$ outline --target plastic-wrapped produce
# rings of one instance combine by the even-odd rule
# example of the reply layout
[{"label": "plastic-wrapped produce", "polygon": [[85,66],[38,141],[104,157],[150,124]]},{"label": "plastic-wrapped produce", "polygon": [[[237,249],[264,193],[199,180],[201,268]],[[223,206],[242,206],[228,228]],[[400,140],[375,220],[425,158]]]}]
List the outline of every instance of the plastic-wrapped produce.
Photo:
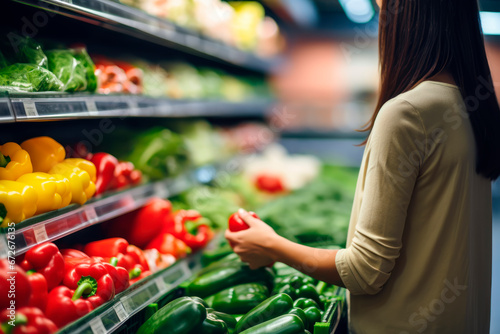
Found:
[{"label": "plastic-wrapped produce", "polygon": [[0,70],[0,89],[5,91],[20,92],[58,91],[62,90],[64,86],[62,82],[51,72],[44,68],[33,64],[22,64],[18,63],[5,67]]},{"label": "plastic-wrapped produce", "polygon": [[95,66],[92,60],[88,54],[85,48],[79,48],[73,50],[75,58],[82,64],[85,69],[86,74],[87,86],[86,91],[95,92],[97,88],[97,78],[95,74]]},{"label": "plastic-wrapped produce", "polygon": [[64,84],[63,90],[71,92],[86,90],[87,86],[87,79],[86,81],[87,70],[81,62],[75,58],[73,50],[52,50],[47,52],[49,70],[57,76]]},{"label": "plastic-wrapped produce", "polygon": [[25,63],[34,64],[47,69],[48,64],[48,60],[46,55],[42,49],[41,45],[32,39],[26,37],[20,45],[19,49],[16,55],[17,62],[21,63]]}]

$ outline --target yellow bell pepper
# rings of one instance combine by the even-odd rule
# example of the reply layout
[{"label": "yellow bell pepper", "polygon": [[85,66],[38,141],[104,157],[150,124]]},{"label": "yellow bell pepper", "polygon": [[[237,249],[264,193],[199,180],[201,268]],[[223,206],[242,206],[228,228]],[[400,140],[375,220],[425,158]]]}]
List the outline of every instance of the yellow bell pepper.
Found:
[{"label": "yellow bell pepper", "polygon": [[70,204],[72,196],[70,182],[66,177],[58,174],[50,174],[39,172],[22,175],[17,181],[26,184],[31,185],[37,193],[38,198],[36,214],[40,214],[46,212],[62,208]]},{"label": "yellow bell pepper", "polygon": [[22,175],[27,173],[31,173],[33,169],[30,157],[27,151],[23,150],[17,143],[9,142],[0,146],[0,180],[10,180],[14,181]]},{"label": "yellow bell pepper", "polygon": [[[95,192],[95,184],[92,180],[91,175],[85,170],[74,165],[74,163],[64,161],[55,165],[50,169],[49,174],[59,174],[69,179],[72,196],[71,203],[84,204],[87,200],[91,198]],[[81,164],[85,167],[89,166]],[[95,172],[95,165],[94,170]],[[94,178],[95,180],[95,173]]]},{"label": "yellow bell pepper", "polygon": [[96,181],[96,168],[94,164],[90,161],[85,159],[75,158],[69,158],[64,160],[65,163],[68,163],[86,171],[90,175],[91,181],[95,183]]},{"label": "yellow bell pepper", "polygon": [[33,167],[33,172],[44,172],[46,173],[56,164],[63,161],[66,155],[64,147],[56,141],[49,137],[44,136],[40,137],[36,137],[25,141],[20,146],[29,153]]},{"label": "yellow bell pepper", "polygon": [[20,182],[8,180],[0,180],[0,227],[7,227],[11,222],[18,223],[33,216],[37,209],[36,202],[37,204],[37,194],[33,187],[29,185]]}]

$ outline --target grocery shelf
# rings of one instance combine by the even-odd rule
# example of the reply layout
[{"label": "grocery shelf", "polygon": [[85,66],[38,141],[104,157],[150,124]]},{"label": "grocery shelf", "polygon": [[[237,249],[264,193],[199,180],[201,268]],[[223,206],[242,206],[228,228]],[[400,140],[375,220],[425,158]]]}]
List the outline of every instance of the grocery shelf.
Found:
[{"label": "grocery shelf", "polygon": [[100,26],[158,44],[179,50],[187,53],[247,69],[262,72],[268,72],[280,61],[277,59],[265,59],[251,53],[243,51],[213,39],[203,36],[196,32],[183,28],[163,19],[148,14],[138,9],[110,0],[14,0],[14,1],[61,14],[85,22]]},{"label": "grocery shelf", "polygon": [[115,297],[114,299],[58,331],[59,334],[65,333],[72,334],[83,333],[102,334],[111,333],[118,329],[125,321],[142,310],[151,303],[155,302],[160,298],[168,293],[173,291],[179,284],[185,281],[198,272],[201,268],[200,252],[182,260],[178,261],[169,267],[143,279]]},{"label": "grocery shelf", "polygon": [[271,99],[260,99],[238,102],[214,100],[180,100],[128,95],[106,95],[47,93],[37,93],[35,94],[11,95],[10,99],[0,97],[0,123],[25,122],[48,120],[64,120],[109,117],[235,117],[263,117],[272,104]]},{"label": "grocery shelf", "polygon": [[146,184],[126,190],[95,198],[81,206],[74,204],[62,209],[50,212],[30,218],[17,224],[13,233],[0,235],[0,259],[8,257],[7,240],[15,240],[15,256],[21,255],[35,245],[49,241],[53,241],[93,225],[119,216],[139,208],[145,204],[153,197],[167,198],[178,194],[200,183],[209,182],[220,171],[234,171],[238,161],[243,157],[236,157],[221,163],[200,167],[189,171],[177,177]]}]

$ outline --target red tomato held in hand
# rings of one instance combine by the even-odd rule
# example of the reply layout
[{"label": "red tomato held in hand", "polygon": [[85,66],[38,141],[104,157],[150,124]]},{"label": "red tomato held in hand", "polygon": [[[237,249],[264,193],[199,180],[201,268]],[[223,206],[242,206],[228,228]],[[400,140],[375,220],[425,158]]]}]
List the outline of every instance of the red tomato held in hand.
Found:
[{"label": "red tomato held in hand", "polygon": [[[249,227],[247,223],[242,219],[238,212],[236,212],[230,216],[228,223],[230,232],[236,232],[248,229]],[[255,218],[260,219],[254,212],[249,212],[250,215]]]}]

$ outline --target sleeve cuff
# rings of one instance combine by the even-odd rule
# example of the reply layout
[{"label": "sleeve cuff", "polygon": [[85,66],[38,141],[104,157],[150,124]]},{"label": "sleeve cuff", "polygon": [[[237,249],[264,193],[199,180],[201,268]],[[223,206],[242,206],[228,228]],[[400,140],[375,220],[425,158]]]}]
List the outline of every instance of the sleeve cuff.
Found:
[{"label": "sleeve cuff", "polygon": [[352,295],[356,295],[367,294],[361,287],[356,280],[352,271],[349,265],[349,262],[347,258],[348,254],[348,249],[342,249],[337,252],[335,260],[336,266],[340,277],[344,285],[349,291]]}]

